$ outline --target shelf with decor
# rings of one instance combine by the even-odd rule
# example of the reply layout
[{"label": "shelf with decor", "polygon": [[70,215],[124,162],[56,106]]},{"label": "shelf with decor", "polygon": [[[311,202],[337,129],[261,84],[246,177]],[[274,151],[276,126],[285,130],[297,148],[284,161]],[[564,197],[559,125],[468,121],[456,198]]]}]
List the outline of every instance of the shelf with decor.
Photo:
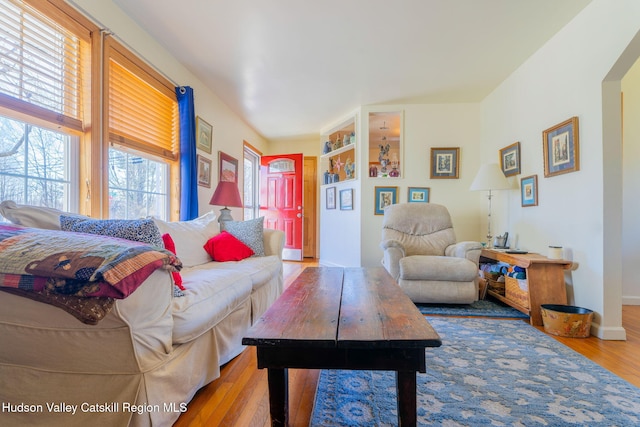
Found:
[{"label": "shelf with decor", "polygon": [[355,129],[355,119],[352,118],[339,125],[329,132],[322,136],[322,155],[320,156],[322,175],[322,183],[324,185],[356,179],[356,161],[357,163],[356,151],[357,141]]}]

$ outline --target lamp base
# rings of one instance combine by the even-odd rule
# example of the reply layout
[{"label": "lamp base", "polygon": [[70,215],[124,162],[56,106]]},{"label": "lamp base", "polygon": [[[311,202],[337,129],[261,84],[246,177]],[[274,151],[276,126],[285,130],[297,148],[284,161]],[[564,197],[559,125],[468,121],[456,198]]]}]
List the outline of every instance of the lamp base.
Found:
[{"label": "lamp base", "polygon": [[228,221],[233,221],[233,219],[231,215],[231,210],[226,207],[225,207],[220,210],[220,215],[218,219],[219,224],[222,225],[223,222]]}]

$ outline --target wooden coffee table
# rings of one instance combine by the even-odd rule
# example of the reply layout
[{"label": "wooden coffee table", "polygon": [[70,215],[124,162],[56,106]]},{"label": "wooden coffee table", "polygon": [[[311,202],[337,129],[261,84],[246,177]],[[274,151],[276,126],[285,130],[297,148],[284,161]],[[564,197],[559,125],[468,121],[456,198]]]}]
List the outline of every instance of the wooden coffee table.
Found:
[{"label": "wooden coffee table", "polygon": [[259,369],[267,368],[272,427],[287,425],[288,411],[288,368],[317,369],[396,370],[399,424],[403,426],[415,426],[417,421],[416,408],[416,372],[426,372],[424,348],[441,346],[440,337],[384,268],[365,268],[308,267],[295,280],[247,333],[242,342],[257,347],[257,363]]}]

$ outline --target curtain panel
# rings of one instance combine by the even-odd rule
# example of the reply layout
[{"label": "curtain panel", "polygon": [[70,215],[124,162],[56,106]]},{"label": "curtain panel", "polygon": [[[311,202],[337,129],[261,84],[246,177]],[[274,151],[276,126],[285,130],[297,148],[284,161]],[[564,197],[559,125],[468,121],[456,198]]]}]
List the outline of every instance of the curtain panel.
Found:
[{"label": "curtain panel", "polygon": [[198,215],[197,171],[196,154],[196,137],[194,104],[193,89],[188,86],[176,87],[176,94],[178,102],[179,111],[180,133],[180,171],[181,180],[180,213],[180,221],[195,219]]}]

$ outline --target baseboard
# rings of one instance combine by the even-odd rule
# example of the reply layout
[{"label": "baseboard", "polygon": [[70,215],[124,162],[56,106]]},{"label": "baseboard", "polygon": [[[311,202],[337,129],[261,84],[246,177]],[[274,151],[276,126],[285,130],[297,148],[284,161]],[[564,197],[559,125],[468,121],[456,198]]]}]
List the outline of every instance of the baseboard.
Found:
[{"label": "baseboard", "polygon": [[617,327],[603,327],[597,323],[593,322],[591,326],[591,335],[592,335],[604,340],[617,340],[626,341],[626,333],[625,329],[621,326]]},{"label": "baseboard", "polygon": [[623,296],[622,299],[622,304],[625,305],[640,305],[640,296]]}]

